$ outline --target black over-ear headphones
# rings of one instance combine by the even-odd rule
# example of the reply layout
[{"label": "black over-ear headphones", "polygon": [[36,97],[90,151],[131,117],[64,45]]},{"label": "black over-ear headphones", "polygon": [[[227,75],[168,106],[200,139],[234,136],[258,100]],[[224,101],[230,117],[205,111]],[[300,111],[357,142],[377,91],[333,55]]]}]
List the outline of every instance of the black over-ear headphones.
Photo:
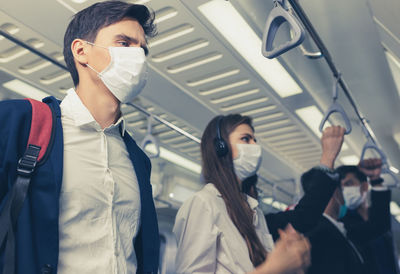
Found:
[{"label": "black over-ear headphones", "polygon": [[217,129],[216,127],[217,132],[217,136],[214,140],[214,144],[216,152],[219,158],[220,157],[224,157],[228,152],[228,146],[224,139],[222,138],[220,129],[223,116],[221,116],[218,118],[217,125]]}]

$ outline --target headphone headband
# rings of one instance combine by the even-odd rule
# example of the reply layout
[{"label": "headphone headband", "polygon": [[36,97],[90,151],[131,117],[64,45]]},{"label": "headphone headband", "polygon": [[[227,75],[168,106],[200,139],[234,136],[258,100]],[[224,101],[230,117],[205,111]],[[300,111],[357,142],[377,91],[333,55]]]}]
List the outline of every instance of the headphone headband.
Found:
[{"label": "headphone headband", "polygon": [[221,131],[221,127],[222,119],[225,117],[221,115],[218,119],[217,122],[217,126],[216,130],[217,132],[217,136],[214,140],[214,144],[216,152],[219,158],[220,157],[224,157],[228,152],[228,146],[224,139],[222,138]]}]

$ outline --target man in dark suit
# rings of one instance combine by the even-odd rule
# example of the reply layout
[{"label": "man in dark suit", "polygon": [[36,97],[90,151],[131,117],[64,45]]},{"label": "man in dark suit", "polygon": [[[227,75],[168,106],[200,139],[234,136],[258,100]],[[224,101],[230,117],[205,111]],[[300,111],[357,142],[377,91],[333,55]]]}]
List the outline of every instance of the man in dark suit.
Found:
[{"label": "man in dark suit", "polygon": [[[344,224],[348,232],[348,236],[354,243],[360,251],[364,258],[367,266],[366,274],[394,274],[398,273],[398,265],[395,257],[393,240],[391,232],[390,209],[391,191],[383,185],[383,179],[380,177],[381,173],[381,159],[368,159],[363,161],[357,166],[342,166],[336,169],[340,174],[344,197],[348,209],[347,213],[341,220]],[[371,185],[371,203],[370,207],[367,196],[369,185]]]},{"label": "man in dark suit", "polygon": [[[348,233],[345,228],[343,223],[338,220],[344,212],[344,200],[340,186],[338,186],[319,221],[316,227],[304,235],[308,237],[312,247],[311,254],[311,265],[307,272],[310,274],[364,274],[365,272],[364,260],[359,251],[347,236]],[[307,192],[309,186],[306,186],[307,182],[302,180],[304,191]]]},{"label": "man in dark suit", "polygon": [[[10,266],[17,268],[6,273],[30,274],[71,273],[154,273],[158,272],[159,241],[157,220],[150,183],[151,162],[125,129],[125,122],[121,115],[120,104],[131,101],[142,90],[146,80],[146,37],[154,34],[153,15],[144,5],[135,5],[120,1],[107,1],[94,4],[76,14],[68,26],[64,39],[64,57],[76,87],[71,89],[61,104],[53,96],[43,99],[53,112],[53,135],[46,160],[37,167],[30,182],[29,191],[18,216],[15,232],[16,251],[0,245],[0,273],[14,257],[16,262]],[[27,100],[0,101],[0,210],[4,208],[17,175],[18,160],[26,149],[32,118],[32,108]]]}]

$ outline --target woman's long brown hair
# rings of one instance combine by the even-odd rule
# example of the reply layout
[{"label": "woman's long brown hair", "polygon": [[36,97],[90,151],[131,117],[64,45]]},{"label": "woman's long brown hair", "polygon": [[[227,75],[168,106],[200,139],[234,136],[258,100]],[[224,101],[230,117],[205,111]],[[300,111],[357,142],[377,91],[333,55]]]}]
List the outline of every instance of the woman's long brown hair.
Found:
[{"label": "woman's long brown hair", "polygon": [[240,185],[234,171],[232,154],[232,150],[229,141],[229,135],[233,132],[235,128],[241,124],[247,124],[253,128],[251,118],[246,116],[242,116],[239,114],[232,114],[223,117],[220,122],[220,130],[221,136],[225,141],[229,148],[229,152],[224,157],[218,157],[214,144],[214,141],[217,136],[217,124],[220,116],[215,117],[207,126],[203,134],[201,141],[202,165],[202,171],[205,182],[214,184],[222,196],[226,206],[229,215],[232,221],[246,242],[249,252],[250,259],[255,267],[264,262],[267,253],[256,233],[253,223],[253,213],[247,202],[245,195],[241,191]]}]

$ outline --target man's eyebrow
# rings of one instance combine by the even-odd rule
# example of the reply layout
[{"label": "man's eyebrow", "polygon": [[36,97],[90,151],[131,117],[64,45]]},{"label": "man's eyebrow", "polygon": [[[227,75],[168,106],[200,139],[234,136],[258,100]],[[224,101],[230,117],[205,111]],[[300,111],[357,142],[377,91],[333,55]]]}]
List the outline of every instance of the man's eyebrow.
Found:
[{"label": "man's eyebrow", "polygon": [[[136,38],[128,36],[124,34],[119,34],[115,36],[115,39],[119,39],[128,41],[135,44],[139,44],[139,42]],[[146,45],[141,45],[141,46],[143,49],[145,53],[145,55],[147,55],[149,50],[148,49]]]}]

